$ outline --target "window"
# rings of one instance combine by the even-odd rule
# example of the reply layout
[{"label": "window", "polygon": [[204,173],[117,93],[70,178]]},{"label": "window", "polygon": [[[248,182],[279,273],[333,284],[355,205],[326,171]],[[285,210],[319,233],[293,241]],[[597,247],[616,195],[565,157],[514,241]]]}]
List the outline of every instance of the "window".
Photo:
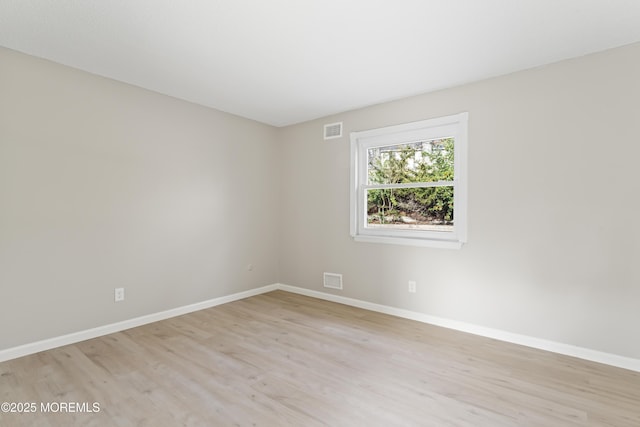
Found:
[{"label": "window", "polygon": [[460,248],[466,239],[466,162],[468,112],[455,115],[371,130],[351,133],[351,235],[358,241],[388,243],[435,247]]}]

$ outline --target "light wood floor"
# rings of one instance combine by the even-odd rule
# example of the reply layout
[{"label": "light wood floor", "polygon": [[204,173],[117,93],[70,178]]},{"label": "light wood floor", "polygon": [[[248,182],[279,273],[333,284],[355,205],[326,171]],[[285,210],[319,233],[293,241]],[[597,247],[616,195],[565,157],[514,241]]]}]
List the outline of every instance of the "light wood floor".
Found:
[{"label": "light wood floor", "polygon": [[619,369],[297,295],[278,291],[6,362],[0,364],[0,402],[83,402],[100,404],[99,413],[42,413],[16,414],[0,413],[0,426],[324,426],[489,426],[585,426],[640,427],[640,373]]}]

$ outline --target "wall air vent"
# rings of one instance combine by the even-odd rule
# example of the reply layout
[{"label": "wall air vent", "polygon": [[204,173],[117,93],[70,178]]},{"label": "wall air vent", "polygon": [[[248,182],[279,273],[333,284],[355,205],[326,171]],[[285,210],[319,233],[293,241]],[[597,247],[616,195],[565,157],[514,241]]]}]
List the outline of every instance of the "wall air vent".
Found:
[{"label": "wall air vent", "polygon": [[331,139],[338,138],[342,137],[342,122],[336,122],[338,123],[333,123],[324,125],[324,139],[326,140]]},{"label": "wall air vent", "polygon": [[325,288],[337,289],[341,290],[343,288],[342,285],[342,276],[341,274],[329,273],[325,272],[324,274],[324,278],[323,283]]}]

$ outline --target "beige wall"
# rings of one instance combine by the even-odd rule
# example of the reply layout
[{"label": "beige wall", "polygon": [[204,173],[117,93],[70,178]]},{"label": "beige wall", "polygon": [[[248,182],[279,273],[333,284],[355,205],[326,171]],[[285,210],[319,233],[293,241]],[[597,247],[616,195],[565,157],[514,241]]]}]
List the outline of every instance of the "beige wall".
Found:
[{"label": "beige wall", "polygon": [[[277,282],[277,235],[274,227],[277,211],[276,132],[274,128],[0,48],[0,349],[83,330]],[[126,301],[114,305],[113,288],[125,287]],[[250,272],[245,268],[250,262],[255,267]]]},{"label": "beige wall", "polygon": [[[627,47],[443,91],[353,111],[281,130],[283,207],[280,217],[281,241],[280,282],[322,291],[322,271],[344,273],[344,288],[341,295],[493,328],[640,359],[640,342],[637,338],[640,321],[640,168],[640,43]],[[359,243],[349,239],[349,139],[322,141],[322,124],[344,120],[345,133],[469,111],[469,243],[460,251]],[[418,293],[407,293],[407,280],[418,281]]]},{"label": "beige wall", "polygon": [[[640,322],[640,224],[640,181],[635,163],[640,156],[640,83],[640,44],[490,80],[354,111],[280,130],[0,48],[0,350],[277,282],[321,291],[322,271],[345,274],[342,295],[451,319],[640,359],[637,326]],[[457,251],[352,242],[349,236],[349,138],[322,141],[322,124],[344,120],[345,133],[469,111],[469,244]],[[113,304],[114,287],[126,287],[126,302]],[[407,280],[418,281],[418,293],[407,293]]]}]

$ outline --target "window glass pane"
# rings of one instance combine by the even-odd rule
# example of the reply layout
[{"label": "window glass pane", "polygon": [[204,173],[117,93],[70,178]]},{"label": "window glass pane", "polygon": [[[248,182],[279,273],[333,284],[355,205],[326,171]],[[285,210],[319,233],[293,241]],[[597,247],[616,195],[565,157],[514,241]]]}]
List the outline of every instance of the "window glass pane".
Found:
[{"label": "window glass pane", "polygon": [[445,138],[427,141],[369,148],[367,154],[368,165],[367,170],[368,184],[389,184],[419,182],[450,181],[454,179],[454,138]]},{"label": "window glass pane", "polygon": [[454,190],[453,186],[445,186],[441,187],[388,189],[367,189],[367,227],[372,228],[406,229],[415,230],[444,231],[453,232],[453,202]]}]

